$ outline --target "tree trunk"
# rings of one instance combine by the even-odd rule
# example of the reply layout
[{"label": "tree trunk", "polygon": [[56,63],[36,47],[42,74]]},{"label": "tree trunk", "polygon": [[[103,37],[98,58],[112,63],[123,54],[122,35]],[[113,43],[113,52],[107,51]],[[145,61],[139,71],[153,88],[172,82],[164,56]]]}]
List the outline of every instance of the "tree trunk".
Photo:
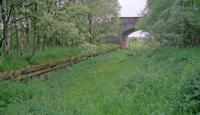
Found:
[{"label": "tree trunk", "polygon": [[4,24],[3,35],[3,39],[4,39],[3,43],[2,47],[3,46],[4,55],[9,55],[10,53],[10,41],[11,41],[9,36],[8,38],[8,25],[6,24]]},{"label": "tree trunk", "polygon": [[46,41],[46,35],[44,35],[43,42],[42,50],[43,50],[44,52],[46,43],[47,39]]},{"label": "tree trunk", "polygon": [[21,38],[18,40],[20,41],[19,43],[20,51],[19,49],[20,53],[19,51],[21,57],[23,57],[24,53],[24,39],[25,35],[24,37],[24,32],[23,19],[21,22]]},{"label": "tree trunk", "polygon": [[90,43],[94,43],[93,42],[92,38],[93,40],[92,35],[92,15],[90,14],[88,14],[88,19],[89,23],[88,26],[88,30],[90,34],[89,41]]},{"label": "tree trunk", "polygon": [[3,36],[2,41],[3,39],[2,44],[4,55],[6,55],[10,54],[10,38],[8,36],[8,21],[10,21],[6,18],[8,18],[5,13],[6,13],[4,8],[3,1],[0,1],[1,12],[3,24]]}]

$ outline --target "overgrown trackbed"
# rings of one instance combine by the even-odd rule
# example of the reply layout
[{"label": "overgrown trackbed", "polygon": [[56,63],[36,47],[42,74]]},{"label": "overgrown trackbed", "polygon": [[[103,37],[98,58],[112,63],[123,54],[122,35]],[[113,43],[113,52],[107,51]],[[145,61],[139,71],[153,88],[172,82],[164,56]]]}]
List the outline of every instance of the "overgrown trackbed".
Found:
[{"label": "overgrown trackbed", "polygon": [[22,81],[3,81],[0,85],[0,114],[10,115],[14,115],[18,114],[22,115],[33,114],[43,114],[84,115],[147,115],[152,114],[156,115],[165,114],[174,115],[172,114],[181,115],[189,115],[185,112],[177,109],[178,97],[177,93],[182,85],[183,79],[196,71],[199,71],[200,63],[199,56],[200,58],[199,48],[194,49],[186,48],[164,48],[152,49],[151,47],[141,46],[139,47],[134,45],[131,49],[126,50],[122,50],[93,58],[73,65],[68,68],[61,71],[53,72],[46,75],[45,80],[30,79]]},{"label": "overgrown trackbed", "polygon": [[54,70],[62,68],[68,65],[69,65],[85,60],[91,57],[94,57],[115,51],[121,47],[115,47],[113,48],[108,49],[101,51],[100,51],[96,53],[89,54],[77,56],[78,57],[73,57],[65,59],[52,62],[44,64],[33,66],[29,67],[25,69],[16,71],[12,71],[1,73],[0,74],[0,81],[4,80],[21,79],[26,78],[31,76],[35,76],[42,75],[46,73],[50,72]]}]

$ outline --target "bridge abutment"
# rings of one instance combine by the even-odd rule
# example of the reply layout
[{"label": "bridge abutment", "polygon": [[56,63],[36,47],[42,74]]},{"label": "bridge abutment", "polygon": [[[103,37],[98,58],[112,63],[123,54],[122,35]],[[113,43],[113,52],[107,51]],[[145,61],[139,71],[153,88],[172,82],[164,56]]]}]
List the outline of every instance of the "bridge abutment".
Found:
[{"label": "bridge abutment", "polygon": [[124,38],[122,38],[121,43],[121,47],[126,49],[126,47],[127,49],[129,45],[128,42],[128,37]]},{"label": "bridge abutment", "polygon": [[120,17],[120,22],[121,22],[120,26],[121,34],[121,47],[123,48],[127,48],[129,47],[129,43],[127,42],[129,42],[128,37],[128,35],[135,31],[136,31],[135,26],[134,28],[135,25],[138,21],[140,17]]}]

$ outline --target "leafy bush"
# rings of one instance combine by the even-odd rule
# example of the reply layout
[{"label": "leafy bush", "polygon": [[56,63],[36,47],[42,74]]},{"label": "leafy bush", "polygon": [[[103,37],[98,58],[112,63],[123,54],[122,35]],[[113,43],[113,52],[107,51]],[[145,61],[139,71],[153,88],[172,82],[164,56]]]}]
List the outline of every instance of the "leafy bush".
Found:
[{"label": "leafy bush", "polygon": [[97,51],[98,47],[96,45],[88,43],[89,42],[86,42],[82,44],[79,48],[83,49],[82,50],[83,55],[84,54],[95,53]]},{"label": "leafy bush", "polygon": [[167,1],[159,0],[149,0],[147,10],[148,8],[148,12],[141,21],[138,25],[140,28],[144,29],[152,34],[156,40],[157,40],[164,44],[171,45],[189,46],[193,46],[200,45],[200,33],[199,35],[200,27],[200,20],[199,22],[200,14],[200,9],[199,11],[200,4],[199,0],[165,0]]},{"label": "leafy bush", "polygon": [[186,79],[185,80],[185,81],[179,93],[180,97],[181,97],[180,104],[181,108],[190,113],[195,114],[200,114],[200,71],[199,71],[195,73]]}]

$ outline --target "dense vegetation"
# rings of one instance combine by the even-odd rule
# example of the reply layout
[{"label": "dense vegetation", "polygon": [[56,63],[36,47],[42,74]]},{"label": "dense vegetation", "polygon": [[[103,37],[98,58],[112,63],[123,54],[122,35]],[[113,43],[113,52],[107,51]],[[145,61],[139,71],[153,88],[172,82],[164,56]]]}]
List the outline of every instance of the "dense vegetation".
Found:
[{"label": "dense vegetation", "polygon": [[81,44],[87,43],[94,44],[118,33],[118,19],[119,5],[117,0],[0,0],[0,53],[3,58],[8,57],[18,57],[22,58],[25,57],[29,61],[38,51],[48,49],[52,47],[62,47],[67,48],[80,46]]},{"label": "dense vegetation", "polygon": [[6,59],[1,62],[0,68],[0,72],[8,72],[12,70],[15,70],[24,69],[30,66],[35,65],[43,64],[58,61],[64,59],[70,58],[83,55],[92,54],[104,51],[110,49],[110,48],[119,47],[118,45],[108,44],[101,44],[97,45],[85,44],[85,43],[79,46],[69,48],[61,47],[49,47],[47,50],[43,51],[42,49],[38,50],[36,54],[30,59],[27,59],[27,57],[21,58],[6,57]]},{"label": "dense vegetation", "polygon": [[[28,78],[21,81],[4,81],[0,82],[0,114],[5,115],[50,114],[89,115],[100,114],[110,114],[117,115],[125,114],[158,115],[162,114],[173,115],[191,115],[200,114],[200,54],[199,50],[200,40],[200,0],[148,0],[148,4],[144,12],[144,16],[138,24],[138,28],[142,28],[150,33],[152,39],[141,41],[133,41],[128,49],[121,49],[114,53],[108,54],[85,61],[56,72],[53,72],[39,78]],[[83,54],[92,53],[115,46],[116,45],[104,45],[102,44],[106,39],[119,33],[119,25],[118,13],[120,8],[117,0],[0,0],[0,72],[16,69],[24,68],[28,66],[62,59]]]},{"label": "dense vegetation", "polygon": [[[114,115],[128,114],[138,115],[136,114],[147,115],[151,114],[158,115],[162,114],[175,115],[189,115],[197,111],[195,104],[198,105],[197,103],[191,103],[196,99],[191,99],[185,100],[184,96],[191,97],[190,92],[196,91],[187,89],[184,81],[192,76],[196,76],[199,79],[198,75],[200,71],[199,58],[200,57],[199,48],[170,48],[168,47],[160,48],[158,44],[152,43],[145,44],[142,42],[137,42],[137,44],[132,44],[130,50],[120,50],[116,52],[95,58],[79,63],[61,71],[55,72],[48,74],[44,80],[33,79],[29,79],[21,81],[5,81],[0,83],[0,114],[7,115],[14,115],[18,114],[22,115],[33,114],[64,114],[73,115],[77,114],[82,115],[92,115],[96,114],[103,115],[113,114]],[[196,81],[196,86],[199,87],[199,82]],[[186,83],[189,87],[191,80]]]},{"label": "dense vegetation", "polygon": [[[140,28],[142,28],[151,33],[153,39],[160,42],[164,45],[168,45],[171,47],[176,46],[186,47],[190,46],[195,47],[199,47],[200,43],[200,0],[148,0],[148,4],[144,12],[144,17],[137,26]],[[178,98],[179,106],[176,108],[182,108],[179,112],[173,114],[200,114],[200,81],[199,62],[191,66],[189,63],[193,63],[196,59],[197,61],[199,56],[198,55],[195,59],[192,55],[191,59],[192,60],[185,58],[194,54],[189,53],[188,49],[184,49],[186,53],[185,56],[180,59],[174,61],[175,64],[181,61],[188,62],[183,64],[181,68],[188,66],[186,70],[178,71],[180,70],[174,69],[175,74],[173,72],[174,77],[178,77],[177,73],[182,76],[187,76],[185,80],[182,81],[182,86],[179,90],[177,94],[174,98]],[[175,49],[170,56],[163,55],[168,61],[173,60],[173,54]],[[183,56],[182,52],[178,50],[176,55]],[[192,71],[191,73],[187,73],[187,75],[182,75],[185,71]],[[192,51],[198,53],[198,48],[193,48]],[[166,72],[167,71],[172,68],[166,68]],[[178,113],[183,110],[186,112]],[[164,53],[168,50],[163,50]],[[168,76],[172,76],[169,73]]]},{"label": "dense vegetation", "polygon": [[200,45],[200,1],[198,0],[148,0],[148,5],[145,11],[144,10],[145,15],[143,19],[139,25],[141,27],[147,31],[151,33],[154,38],[155,39],[165,44],[170,45],[191,46],[195,46]]}]

